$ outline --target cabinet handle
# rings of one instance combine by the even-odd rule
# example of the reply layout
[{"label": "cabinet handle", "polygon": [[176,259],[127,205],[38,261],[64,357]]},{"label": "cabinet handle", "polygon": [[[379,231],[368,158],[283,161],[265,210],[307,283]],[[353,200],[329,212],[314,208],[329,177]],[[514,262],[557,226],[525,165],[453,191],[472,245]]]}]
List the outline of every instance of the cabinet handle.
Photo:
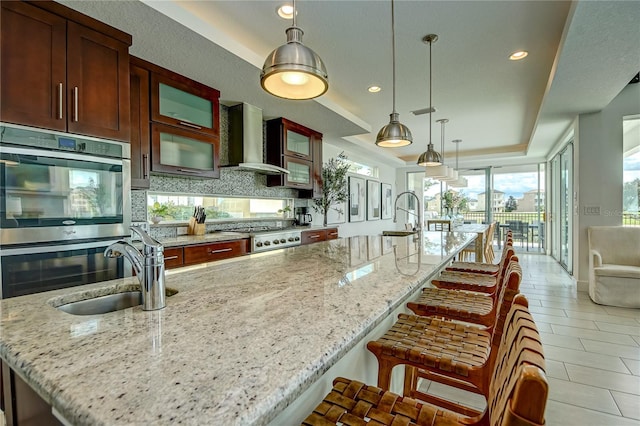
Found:
[{"label": "cabinet handle", "polygon": [[328,235],[335,236],[333,235],[338,235],[338,233],[337,232],[333,232]]},{"label": "cabinet handle", "polygon": [[143,179],[147,179],[148,177],[148,156],[147,154],[143,154],[142,157],[142,175]]},{"label": "cabinet handle", "polygon": [[73,88],[74,106],[74,115],[73,120],[74,122],[78,122],[79,119],[78,114],[78,88],[77,86]]},{"label": "cabinet handle", "polygon": [[59,83],[58,86],[58,119],[63,119],[63,83]]},{"label": "cabinet handle", "polygon": [[202,129],[202,127],[197,125],[181,121],[178,122],[178,123],[184,126],[190,127],[191,128],[198,129],[198,130]]},{"label": "cabinet handle", "polygon": [[293,155],[300,158],[307,158],[308,156],[309,155],[300,154],[302,153],[293,152]]},{"label": "cabinet handle", "polygon": [[321,236],[319,235],[315,234],[317,235],[310,235],[309,238],[316,239],[314,238],[318,238]]},{"label": "cabinet handle", "polygon": [[220,253],[232,251],[232,248],[223,248],[225,249],[221,249],[213,250],[207,249],[207,253],[211,255],[211,254],[215,254]]},{"label": "cabinet handle", "polygon": [[187,169],[178,168],[177,171],[182,172],[196,174],[201,174],[204,172],[202,171]]},{"label": "cabinet handle", "polygon": [[164,257],[165,262],[166,261],[169,260],[173,260],[178,258],[178,256],[176,255],[174,256]]}]

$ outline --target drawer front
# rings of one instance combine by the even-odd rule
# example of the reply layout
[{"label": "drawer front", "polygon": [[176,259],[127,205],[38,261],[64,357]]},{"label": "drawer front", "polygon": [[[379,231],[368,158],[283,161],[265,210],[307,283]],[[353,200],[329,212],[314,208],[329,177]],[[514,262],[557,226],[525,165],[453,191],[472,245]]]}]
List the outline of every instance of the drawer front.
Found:
[{"label": "drawer front", "polygon": [[327,234],[325,230],[318,231],[303,231],[301,235],[301,245],[314,243],[324,241],[327,239]]},{"label": "drawer front", "polygon": [[338,234],[338,229],[336,228],[331,228],[326,230],[326,235],[327,233],[326,239],[329,240],[337,239],[339,235]]},{"label": "drawer front", "polygon": [[243,255],[249,253],[249,239],[245,239],[241,240],[208,244],[202,245],[188,246],[184,247],[184,264],[193,264],[206,262],[224,259]]},{"label": "drawer front", "polygon": [[183,265],[183,250],[182,246],[177,248],[168,248],[164,250],[164,256],[165,268],[168,269],[178,267]]}]

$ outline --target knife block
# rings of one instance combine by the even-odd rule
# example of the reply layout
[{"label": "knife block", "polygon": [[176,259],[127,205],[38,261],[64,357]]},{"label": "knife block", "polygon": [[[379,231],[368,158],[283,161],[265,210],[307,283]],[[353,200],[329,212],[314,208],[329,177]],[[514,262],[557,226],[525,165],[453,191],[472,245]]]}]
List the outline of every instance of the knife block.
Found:
[{"label": "knife block", "polygon": [[195,217],[190,217],[187,232],[188,235],[204,235],[206,231],[206,224],[202,223],[202,224],[197,223]]}]

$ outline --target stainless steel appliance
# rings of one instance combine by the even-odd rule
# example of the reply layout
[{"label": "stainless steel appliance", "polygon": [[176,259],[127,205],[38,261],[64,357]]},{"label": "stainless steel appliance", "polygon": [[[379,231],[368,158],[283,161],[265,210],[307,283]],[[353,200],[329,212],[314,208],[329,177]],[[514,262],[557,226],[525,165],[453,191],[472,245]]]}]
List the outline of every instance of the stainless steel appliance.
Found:
[{"label": "stainless steel appliance", "polygon": [[130,145],[124,143],[0,123],[0,239],[2,246],[17,244],[59,241],[76,241],[81,239],[114,238],[128,235],[131,218],[130,197]]},{"label": "stainless steel appliance", "polygon": [[108,258],[104,256],[104,249],[118,240],[102,240],[104,241],[84,242],[73,244],[43,244],[8,247],[4,245],[0,246],[0,269],[1,289],[0,298],[8,298],[45,291],[87,284],[119,278],[130,274],[125,271],[123,258]]},{"label": "stainless steel appliance", "polygon": [[129,234],[131,218],[130,195],[130,145],[125,143],[38,129],[10,124],[0,123],[0,287],[4,298],[118,278],[130,274],[124,269],[122,259],[108,259],[102,254],[108,245]]},{"label": "stainless steel appliance", "polygon": [[309,208],[307,207],[296,207],[295,210],[295,217],[296,215],[295,221],[296,225],[301,226],[310,226],[313,219],[311,214],[309,214]]},{"label": "stainless steel appliance", "polygon": [[251,252],[262,252],[282,248],[292,247],[300,245],[301,241],[301,230],[283,229],[281,230],[255,232],[251,234]]}]

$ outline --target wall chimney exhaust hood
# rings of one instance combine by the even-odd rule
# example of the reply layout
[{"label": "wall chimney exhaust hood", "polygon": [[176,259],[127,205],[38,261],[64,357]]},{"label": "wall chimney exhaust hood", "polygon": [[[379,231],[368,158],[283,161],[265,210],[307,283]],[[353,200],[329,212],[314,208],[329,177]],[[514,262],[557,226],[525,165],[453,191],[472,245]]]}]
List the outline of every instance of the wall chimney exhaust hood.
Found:
[{"label": "wall chimney exhaust hood", "polygon": [[250,104],[242,103],[229,108],[229,165],[233,166],[237,165],[242,170],[251,171],[262,174],[275,175],[288,174],[289,170],[273,165],[264,163],[263,158],[263,129],[262,110],[259,108]]}]

